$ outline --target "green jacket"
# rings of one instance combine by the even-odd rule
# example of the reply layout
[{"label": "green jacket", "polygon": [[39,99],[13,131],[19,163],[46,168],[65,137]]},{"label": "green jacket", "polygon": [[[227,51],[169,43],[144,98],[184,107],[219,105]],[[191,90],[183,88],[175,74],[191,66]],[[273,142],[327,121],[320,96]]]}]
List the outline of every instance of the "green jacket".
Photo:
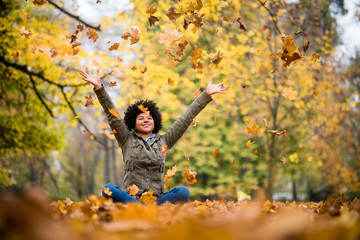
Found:
[{"label": "green jacket", "polygon": [[123,159],[125,163],[125,172],[123,186],[123,190],[128,192],[127,188],[134,184],[139,188],[138,194],[141,194],[145,191],[152,189],[154,194],[158,196],[164,194],[164,173],[166,156],[162,154],[162,145],[166,145],[170,150],[180,138],[198,114],[208,103],[212,101],[212,97],[205,91],[198,97],[193,102],[165,134],[158,134],[148,143],[132,129],[128,129],[122,118],[118,119],[109,112],[109,109],[116,109],[104,87],[94,90],[107,116],[108,121],[111,128],[116,131],[115,136],[119,146],[122,150],[123,155]]}]

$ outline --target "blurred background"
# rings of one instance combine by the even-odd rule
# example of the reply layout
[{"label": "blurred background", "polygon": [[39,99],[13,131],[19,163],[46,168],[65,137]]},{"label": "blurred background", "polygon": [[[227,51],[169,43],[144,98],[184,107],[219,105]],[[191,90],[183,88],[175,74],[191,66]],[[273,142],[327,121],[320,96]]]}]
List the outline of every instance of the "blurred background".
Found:
[{"label": "blurred background", "polygon": [[[147,98],[156,101],[163,115],[164,133],[193,100],[197,89],[204,90],[211,76],[214,83],[224,82],[231,88],[226,95],[214,95],[214,100],[197,117],[184,135],[167,156],[166,170],[176,165],[179,171],[166,182],[172,186],[187,185],[191,191],[191,200],[219,199],[238,200],[238,192],[250,196],[278,200],[319,201],[331,196],[359,197],[360,187],[360,48],[360,5],[359,1],[333,0],[279,0],[257,1],[241,0],[177,1],[53,0],[17,1],[3,0],[0,4],[0,40],[0,189],[17,188],[33,184],[43,186],[53,200],[69,198],[79,201],[85,199],[91,192],[99,195],[104,184],[110,182],[121,186],[124,170],[121,152],[91,86],[82,81],[78,72],[88,66],[93,71],[99,67],[103,82],[122,117],[127,106],[137,100]],[[158,41],[168,27],[182,33],[182,38],[171,44],[164,44]],[[189,185],[183,177],[182,170],[189,165],[196,174],[197,183]],[[138,30],[139,39],[133,36],[127,40],[121,35]]]}]

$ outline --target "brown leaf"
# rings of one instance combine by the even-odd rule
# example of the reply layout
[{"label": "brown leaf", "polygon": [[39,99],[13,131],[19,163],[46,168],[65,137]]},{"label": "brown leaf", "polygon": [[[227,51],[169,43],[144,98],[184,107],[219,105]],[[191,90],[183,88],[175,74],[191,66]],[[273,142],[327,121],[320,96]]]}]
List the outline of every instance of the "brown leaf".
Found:
[{"label": "brown leaf", "polygon": [[214,153],[213,154],[214,158],[215,157],[219,154],[219,149],[215,149]]},{"label": "brown leaf", "polygon": [[33,0],[33,4],[37,6],[41,6],[44,5],[48,3],[46,0]]},{"label": "brown leaf", "polygon": [[131,28],[130,30],[131,32],[130,45],[132,45],[136,43],[140,40],[139,32],[138,29],[134,28]]},{"label": "brown leaf", "polygon": [[139,68],[141,73],[143,74],[147,71],[147,67],[145,66],[140,66]]},{"label": "brown leaf", "polygon": [[130,32],[125,32],[121,35],[122,39],[126,40],[131,36]]},{"label": "brown leaf", "polygon": [[303,50],[305,54],[308,50],[309,48],[310,41],[306,41],[306,39],[304,36],[303,46]]},{"label": "brown leaf", "polygon": [[251,151],[251,153],[253,153],[255,155],[260,156],[260,153],[258,153],[257,148],[255,151]]},{"label": "brown leaf", "polygon": [[219,50],[218,53],[211,59],[211,63],[215,65],[216,67],[219,63],[223,58],[222,53],[221,54]]},{"label": "brown leaf", "polygon": [[159,19],[155,16],[151,15],[148,19],[150,26],[154,26],[156,22],[159,22]]},{"label": "brown leaf", "polygon": [[245,31],[247,31],[246,27],[245,26],[242,22],[240,18],[237,18],[236,20],[239,24],[239,28]]},{"label": "brown leaf", "polygon": [[166,13],[166,17],[167,15],[168,17],[172,22],[176,22],[176,19],[180,17],[181,15],[181,13],[176,13],[176,10],[174,6],[173,6],[169,8]]},{"label": "brown leaf", "polygon": [[86,101],[85,106],[86,107],[93,107],[94,106],[93,101],[93,99],[91,95],[87,96],[85,96]]},{"label": "brown leaf", "polygon": [[169,86],[173,86],[174,84],[174,80],[171,80],[171,78],[168,78],[168,84]]},{"label": "brown leaf", "polygon": [[117,82],[115,81],[111,82],[109,82],[108,85],[110,87],[117,86]]}]

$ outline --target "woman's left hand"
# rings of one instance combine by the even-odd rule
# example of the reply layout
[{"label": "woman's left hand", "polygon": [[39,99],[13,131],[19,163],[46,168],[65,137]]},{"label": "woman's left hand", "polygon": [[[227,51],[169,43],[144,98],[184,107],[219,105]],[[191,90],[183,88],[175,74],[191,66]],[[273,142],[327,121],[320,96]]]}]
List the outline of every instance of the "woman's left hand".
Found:
[{"label": "woman's left hand", "polygon": [[210,81],[206,89],[207,93],[211,95],[215,93],[225,94],[226,92],[229,88],[230,87],[224,86],[224,83],[214,84],[212,84],[212,80],[210,77]]}]

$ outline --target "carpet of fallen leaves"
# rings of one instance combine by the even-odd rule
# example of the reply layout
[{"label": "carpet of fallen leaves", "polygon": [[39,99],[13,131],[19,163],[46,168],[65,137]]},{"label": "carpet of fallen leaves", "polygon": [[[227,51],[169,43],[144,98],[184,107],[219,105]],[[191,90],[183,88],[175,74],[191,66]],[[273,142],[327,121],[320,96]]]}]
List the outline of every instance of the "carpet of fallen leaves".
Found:
[{"label": "carpet of fallen leaves", "polygon": [[148,205],[115,203],[102,197],[91,195],[83,202],[74,202],[69,199],[62,201],[50,202],[44,193],[38,189],[16,192],[0,192],[0,233],[1,239],[80,239],[108,239],[172,239],[275,239],[360,239],[360,200],[356,198],[351,201],[338,200],[330,199],[324,202],[279,202],[261,201],[256,202],[206,201],[202,202],[196,201],[175,205],[167,203],[159,206],[153,204]]}]

